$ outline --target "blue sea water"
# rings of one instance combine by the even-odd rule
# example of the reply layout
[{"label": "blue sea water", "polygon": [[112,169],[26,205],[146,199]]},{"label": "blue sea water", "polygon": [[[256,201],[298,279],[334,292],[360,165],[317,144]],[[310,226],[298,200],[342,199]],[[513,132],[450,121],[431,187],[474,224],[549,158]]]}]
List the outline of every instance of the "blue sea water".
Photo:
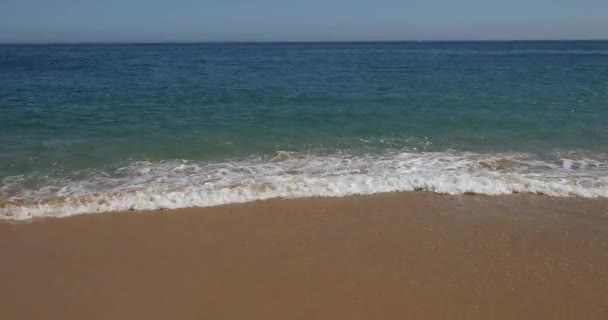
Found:
[{"label": "blue sea water", "polygon": [[540,193],[555,196],[608,197],[608,42],[551,42],[405,42],[377,43],[160,44],[0,45],[0,217],[15,219],[131,209],[171,208],[213,205],[277,197],[332,196],[392,191],[425,190],[454,194],[464,193],[505,194],[516,192]]}]

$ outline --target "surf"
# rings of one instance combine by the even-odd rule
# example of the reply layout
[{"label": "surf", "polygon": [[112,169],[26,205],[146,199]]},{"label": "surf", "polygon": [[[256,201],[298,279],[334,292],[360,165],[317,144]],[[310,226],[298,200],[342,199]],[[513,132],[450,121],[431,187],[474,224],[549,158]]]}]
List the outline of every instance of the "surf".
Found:
[{"label": "surf", "polygon": [[486,154],[455,152],[419,152],[405,151],[355,155],[346,153],[316,154],[279,151],[274,157],[254,157],[213,162],[185,160],[149,161],[137,161],[109,170],[91,170],[68,177],[35,177],[41,182],[33,188],[29,176],[3,178],[0,190],[0,219],[25,220],[44,217],[65,217],[80,214],[135,210],[172,209],[190,207],[204,207],[277,198],[330,197],[391,192],[424,191],[453,195],[466,194],[502,195],[517,193],[532,193],[558,197],[576,197],[589,198],[608,197],[608,162],[603,159],[556,155],[551,158],[542,158],[528,154]]}]

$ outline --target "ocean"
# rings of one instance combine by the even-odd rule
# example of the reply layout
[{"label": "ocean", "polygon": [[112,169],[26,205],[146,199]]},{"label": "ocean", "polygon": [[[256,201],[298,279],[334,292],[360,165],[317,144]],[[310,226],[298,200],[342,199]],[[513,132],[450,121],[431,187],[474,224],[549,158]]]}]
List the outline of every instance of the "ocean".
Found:
[{"label": "ocean", "polygon": [[26,220],[38,217],[62,217],[86,213],[220,205],[281,197],[339,196],[400,191],[429,191],[447,194],[488,194],[534,193],[557,197],[608,198],[608,41],[546,42],[452,42],[145,44],[0,45],[0,219]]}]

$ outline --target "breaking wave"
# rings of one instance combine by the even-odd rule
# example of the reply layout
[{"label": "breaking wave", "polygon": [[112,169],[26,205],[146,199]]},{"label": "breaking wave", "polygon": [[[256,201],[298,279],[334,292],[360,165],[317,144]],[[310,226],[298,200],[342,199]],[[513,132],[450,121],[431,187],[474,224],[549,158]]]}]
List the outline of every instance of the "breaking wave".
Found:
[{"label": "breaking wave", "polygon": [[135,162],[114,169],[81,171],[62,177],[15,176],[4,178],[0,187],[0,219],[25,220],[40,217],[64,217],[79,214],[131,210],[169,209],[189,207],[202,207],[275,198],[326,197],[401,191],[429,191],[446,194],[472,193],[494,195],[517,193],[536,193],[560,197],[608,197],[608,161],[580,157],[541,159],[525,154],[483,154],[444,152],[433,153],[391,152],[379,155],[357,155],[341,154],[321,155],[280,152],[273,158],[260,157],[221,162],[201,162],[182,160],[154,162]]}]

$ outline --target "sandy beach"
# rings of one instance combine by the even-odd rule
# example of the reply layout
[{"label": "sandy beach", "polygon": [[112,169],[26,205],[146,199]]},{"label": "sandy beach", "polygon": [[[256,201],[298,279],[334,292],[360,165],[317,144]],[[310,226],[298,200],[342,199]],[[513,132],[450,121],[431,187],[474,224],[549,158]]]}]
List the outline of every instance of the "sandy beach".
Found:
[{"label": "sandy beach", "polygon": [[0,222],[0,319],[21,319],[608,319],[608,201],[526,195],[500,196],[446,196],[427,193],[394,193],[369,196],[275,200],[217,207],[148,212],[128,212],[79,216],[61,219],[45,219],[22,223]]}]

